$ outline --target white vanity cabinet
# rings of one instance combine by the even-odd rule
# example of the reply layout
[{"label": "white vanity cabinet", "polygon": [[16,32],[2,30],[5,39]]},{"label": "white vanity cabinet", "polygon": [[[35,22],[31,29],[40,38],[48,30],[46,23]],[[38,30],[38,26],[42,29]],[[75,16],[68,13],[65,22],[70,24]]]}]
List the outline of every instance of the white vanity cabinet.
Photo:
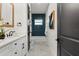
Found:
[{"label": "white vanity cabinet", "polygon": [[0,48],[0,56],[25,56],[27,53],[27,41],[25,36],[23,37],[22,37],[6,45]]}]

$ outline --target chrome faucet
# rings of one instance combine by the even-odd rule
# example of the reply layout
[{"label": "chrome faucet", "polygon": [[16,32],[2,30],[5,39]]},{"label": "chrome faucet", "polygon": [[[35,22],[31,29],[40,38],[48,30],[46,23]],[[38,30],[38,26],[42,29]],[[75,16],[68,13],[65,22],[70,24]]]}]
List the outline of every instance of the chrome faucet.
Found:
[{"label": "chrome faucet", "polygon": [[9,34],[9,36],[12,36],[15,31],[10,31]]}]

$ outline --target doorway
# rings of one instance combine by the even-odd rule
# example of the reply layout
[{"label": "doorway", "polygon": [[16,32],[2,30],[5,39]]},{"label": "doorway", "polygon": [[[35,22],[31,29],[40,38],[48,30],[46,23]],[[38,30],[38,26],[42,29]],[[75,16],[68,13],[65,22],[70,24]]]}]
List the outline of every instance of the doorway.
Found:
[{"label": "doorway", "polygon": [[45,14],[32,14],[32,36],[45,36]]}]

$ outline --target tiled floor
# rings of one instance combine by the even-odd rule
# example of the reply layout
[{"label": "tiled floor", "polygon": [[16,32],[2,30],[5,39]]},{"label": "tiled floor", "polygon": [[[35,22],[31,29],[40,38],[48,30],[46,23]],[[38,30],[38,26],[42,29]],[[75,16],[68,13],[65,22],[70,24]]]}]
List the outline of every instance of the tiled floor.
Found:
[{"label": "tiled floor", "polygon": [[26,55],[31,56],[51,56],[52,54],[50,48],[48,44],[48,40],[44,37],[32,37],[31,40],[31,47],[29,53]]}]

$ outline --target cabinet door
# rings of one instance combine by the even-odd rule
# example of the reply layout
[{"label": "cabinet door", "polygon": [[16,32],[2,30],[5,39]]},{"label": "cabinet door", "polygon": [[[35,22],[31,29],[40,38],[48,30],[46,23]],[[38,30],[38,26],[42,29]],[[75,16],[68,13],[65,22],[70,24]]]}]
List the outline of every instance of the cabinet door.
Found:
[{"label": "cabinet door", "polygon": [[22,40],[20,41],[21,45],[21,54],[22,56],[26,55],[27,51],[28,51],[27,46],[27,40],[24,38],[26,37],[20,39]]},{"label": "cabinet door", "polygon": [[1,48],[0,49],[0,56],[22,56],[26,55],[27,51],[28,51],[27,46],[27,41],[25,37],[23,37],[19,39],[9,44],[8,44],[5,46]]}]

